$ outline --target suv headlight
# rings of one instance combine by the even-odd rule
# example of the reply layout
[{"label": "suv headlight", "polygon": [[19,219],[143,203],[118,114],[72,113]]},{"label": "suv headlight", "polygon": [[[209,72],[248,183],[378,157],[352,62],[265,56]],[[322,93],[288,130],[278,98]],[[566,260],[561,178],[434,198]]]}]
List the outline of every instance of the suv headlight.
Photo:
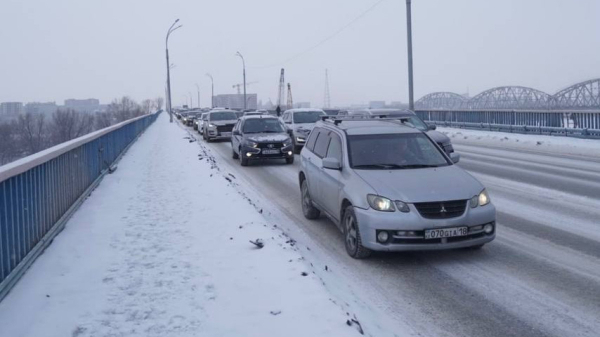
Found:
[{"label": "suv headlight", "polygon": [[283,144],[285,148],[286,147],[292,145],[292,140],[288,138],[289,139],[285,140]]},{"label": "suv headlight", "polygon": [[389,212],[394,212],[395,208],[393,203],[390,199],[380,196],[370,194],[368,195],[367,196],[367,200],[371,208],[376,209],[374,210]]},{"label": "suv headlight", "polygon": [[257,143],[253,141],[247,141],[243,144],[245,144],[245,146],[249,147],[256,148],[258,147],[258,143]]},{"label": "suv headlight", "polygon": [[470,204],[471,208],[474,208],[478,206],[484,206],[490,203],[490,198],[485,188],[480,194],[475,196],[470,200]]},{"label": "suv headlight", "polygon": [[210,123],[208,125],[209,128],[215,128],[216,126],[214,124]]}]

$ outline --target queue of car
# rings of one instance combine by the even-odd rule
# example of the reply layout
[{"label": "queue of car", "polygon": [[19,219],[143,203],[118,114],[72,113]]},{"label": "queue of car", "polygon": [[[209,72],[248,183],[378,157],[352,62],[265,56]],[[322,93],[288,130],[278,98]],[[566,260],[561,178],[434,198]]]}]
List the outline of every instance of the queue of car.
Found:
[{"label": "queue of car", "polygon": [[206,112],[181,114],[180,120],[187,126],[190,118],[195,118],[195,127],[207,142],[220,139],[230,140],[232,155],[243,167],[256,160],[279,159],[289,164],[294,164],[294,154],[299,154],[300,161],[298,179],[303,214],[308,219],[316,219],[322,214],[329,218],[343,234],[346,251],[353,258],[366,258],[374,251],[401,251],[467,248],[477,249],[496,238],[496,211],[485,188],[478,180],[456,165],[461,157],[454,151],[450,139],[421,120],[414,112],[406,110],[374,109],[343,111],[336,116],[331,116],[318,109],[292,109],[284,111],[280,117],[271,115],[268,111],[243,112],[240,117],[230,109],[216,108]]}]

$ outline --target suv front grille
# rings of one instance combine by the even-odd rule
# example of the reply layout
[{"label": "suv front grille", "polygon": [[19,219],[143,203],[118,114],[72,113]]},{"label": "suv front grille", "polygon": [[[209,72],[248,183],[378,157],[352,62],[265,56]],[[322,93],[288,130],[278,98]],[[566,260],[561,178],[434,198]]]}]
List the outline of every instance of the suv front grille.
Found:
[{"label": "suv front grille", "polygon": [[229,125],[217,126],[217,130],[219,133],[224,132],[231,132],[234,126],[234,124]]},{"label": "suv front grille", "polygon": [[457,217],[462,215],[465,211],[467,203],[467,200],[457,200],[453,201],[436,202],[416,203],[414,204],[417,209],[421,215],[425,218],[432,219],[444,219]]}]

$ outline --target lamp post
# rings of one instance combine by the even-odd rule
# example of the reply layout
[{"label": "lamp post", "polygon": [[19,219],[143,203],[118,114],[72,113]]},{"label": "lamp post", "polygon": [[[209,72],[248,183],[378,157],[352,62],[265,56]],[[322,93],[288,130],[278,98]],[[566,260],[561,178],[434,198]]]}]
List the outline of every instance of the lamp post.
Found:
[{"label": "lamp post", "polygon": [[193,109],[193,96],[191,92],[188,92],[190,99],[190,109]]},{"label": "lamp post", "polygon": [[411,7],[411,0],[406,0],[407,22],[407,34],[408,66],[408,70],[409,92],[409,109],[414,112],[414,107],[413,84],[413,68],[412,45],[412,40]]},{"label": "lamp post", "polygon": [[211,82],[211,107],[214,108],[214,82],[213,78],[211,74],[207,73],[206,76],[210,78]]},{"label": "lamp post", "polygon": [[197,103],[199,109],[201,107],[200,104],[200,89],[198,84],[196,83],[195,85],[197,89],[197,101],[198,99]]},{"label": "lamp post", "polygon": [[238,56],[242,59],[243,65],[243,76],[244,94],[244,109],[245,111],[247,107],[246,96],[246,77],[245,66],[245,62],[244,58],[240,52],[239,51],[235,54]]},{"label": "lamp post", "polygon": [[167,83],[168,105],[168,110],[170,117],[170,123],[174,122],[173,121],[171,102],[171,97],[170,74],[170,66],[169,59],[168,42],[170,34],[174,31],[182,27],[182,24],[176,27],[174,26],[178,23],[179,19],[177,19],[171,26],[168,31],[166,37],[165,45],[166,47],[166,53],[167,75]]}]

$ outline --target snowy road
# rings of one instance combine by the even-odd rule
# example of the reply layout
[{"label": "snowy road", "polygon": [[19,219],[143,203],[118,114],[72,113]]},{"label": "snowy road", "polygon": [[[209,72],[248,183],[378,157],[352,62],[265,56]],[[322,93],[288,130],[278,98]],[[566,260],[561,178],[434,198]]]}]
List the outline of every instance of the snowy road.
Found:
[{"label": "snowy road", "polygon": [[[361,306],[365,315],[370,311],[377,320],[390,320],[399,327],[410,326],[411,333],[427,336],[598,336],[600,332],[600,199],[600,159],[582,156],[555,156],[522,150],[487,149],[470,143],[456,143],[456,149],[462,156],[460,165],[481,180],[487,187],[498,210],[498,235],[496,240],[480,251],[417,252],[393,254],[378,254],[366,261],[353,260],[346,255],[341,235],[329,220],[309,221],[302,216],[297,178],[299,160],[293,165],[276,162],[267,162],[243,168],[231,158],[231,149],[228,142],[206,144],[200,140],[201,145],[212,149],[221,168],[233,173],[246,182],[258,195],[270,200],[274,209],[287,219],[286,229],[300,237],[299,242],[316,245],[311,251],[318,262],[334,266],[337,279],[330,277],[330,292],[345,286],[355,299],[340,290],[337,294],[352,306]],[[371,325],[384,324],[371,321]]]}]

